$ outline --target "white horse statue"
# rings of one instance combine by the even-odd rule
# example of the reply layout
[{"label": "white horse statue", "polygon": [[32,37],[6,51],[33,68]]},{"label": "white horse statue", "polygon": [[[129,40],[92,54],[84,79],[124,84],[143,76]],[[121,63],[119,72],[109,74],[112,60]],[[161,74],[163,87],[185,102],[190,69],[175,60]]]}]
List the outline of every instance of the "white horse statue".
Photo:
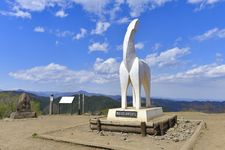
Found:
[{"label": "white horse statue", "polygon": [[151,106],[150,95],[150,77],[151,79],[150,73],[150,69],[146,62],[145,62],[137,57],[135,52],[134,35],[135,34],[138,23],[138,19],[134,19],[129,25],[127,29],[123,44],[123,60],[121,63],[119,72],[120,72],[121,95],[122,98],[121,101],[122,108],[125,109],[127,108],[127,92],[129,84],[131,84],[132,88],[133,98],[133,107],[137,109],[141,109],[141,85],[143,85],[145,91],[146,99],[146,106],[147,108]]}]

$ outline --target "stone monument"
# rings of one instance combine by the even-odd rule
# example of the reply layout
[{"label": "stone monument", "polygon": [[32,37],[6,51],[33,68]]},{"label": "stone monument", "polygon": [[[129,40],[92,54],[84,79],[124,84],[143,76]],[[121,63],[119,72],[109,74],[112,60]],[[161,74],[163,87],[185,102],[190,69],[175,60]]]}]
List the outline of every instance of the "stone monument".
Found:
[{"label": "stone monument", "polygon": [[[136,56],[134,38],[135,33],[137,29],[138,23],[138,19],[134,19],[129,25],[126,32],[123,44],[123,60],[121,63],[119,72],[120,76],[121,96],[121,108],[109,109],[107,120],[115,121],[134,121],[147,122],[151,119],[155,117],[161,116],[163,112],[161,107],[151,107],[150,92],[150,69],[148,65],[145,61],[140,59]],[[133,99],[132,101],[133,107],[127,107],[127,91],[130,84],[132,88]],[[143,85],[145,93],[146,99],[146,107],[141,107],[141,85]]]},{"label": "stone monument", "polygon": [[15,119],[30,118],[36,118],[37,116],[36,112],[32,112],[31,107],[30,97],[25,93],[22,93],[20,97],[19,98],[16,109],[16,112],[12,112],[10,116],[10,118]]}]

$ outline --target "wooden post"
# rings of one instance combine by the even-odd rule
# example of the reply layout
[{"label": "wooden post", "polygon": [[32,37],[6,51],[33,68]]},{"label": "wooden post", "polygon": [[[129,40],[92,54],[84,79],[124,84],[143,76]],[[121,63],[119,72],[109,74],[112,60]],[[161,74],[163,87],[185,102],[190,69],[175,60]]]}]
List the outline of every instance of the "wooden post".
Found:
[{"label": "wooden post", "polygon": [[145,122],[141,122],[141,133],[143,137],[146,136],[146,123]]},{"label": "wooden post", "polygon": [[164,135],[164,131],[163,122],[160,122],[159,127],[160,125],[160,134],[161,136]]},{"label": "wooden post", "polygon": [[177,114],[174,118],[175,122],[174,120],[174,124],[178,123],[177,122]]},{"label": "wooden post", "polygon": [[170,129],[173,125],[172,122],[172,119],[168,119],[168,124]]},{"label": "wooden post", "polygon": [[97,121],[97,131],[101,131],[101,123],[99,119]]}]

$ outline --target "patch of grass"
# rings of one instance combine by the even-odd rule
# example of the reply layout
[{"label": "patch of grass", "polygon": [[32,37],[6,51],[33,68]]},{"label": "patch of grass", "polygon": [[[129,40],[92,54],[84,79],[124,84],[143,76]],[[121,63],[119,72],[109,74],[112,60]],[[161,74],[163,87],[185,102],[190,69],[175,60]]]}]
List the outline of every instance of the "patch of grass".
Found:
[{"label": "patch of grass", "polygon": [[37,133],[33,133],[32,136],[34,138],[35,138],[39,135]]}]

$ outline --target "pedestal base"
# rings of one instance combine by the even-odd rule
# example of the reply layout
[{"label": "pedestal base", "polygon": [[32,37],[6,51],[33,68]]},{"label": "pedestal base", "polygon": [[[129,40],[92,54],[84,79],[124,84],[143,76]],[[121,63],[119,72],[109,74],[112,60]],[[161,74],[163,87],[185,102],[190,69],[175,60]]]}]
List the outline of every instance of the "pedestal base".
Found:
[{"label": "pedestal base", "polygon": [[158,117],[162,115],[163,114],[162,107],[155,107],[151,108],[144,108],[137,110],[133,108],[122,109],[122,108],[109,109],[108,113],[107,120],[112,121],[134,121],[143,122],[147,122],[156,117]]},{"label": "pedestal base", "polygon": [[11,119],[16,119],[31,118],[37,118],[37,116],[36,112],[12,112],[10,116]]}]

